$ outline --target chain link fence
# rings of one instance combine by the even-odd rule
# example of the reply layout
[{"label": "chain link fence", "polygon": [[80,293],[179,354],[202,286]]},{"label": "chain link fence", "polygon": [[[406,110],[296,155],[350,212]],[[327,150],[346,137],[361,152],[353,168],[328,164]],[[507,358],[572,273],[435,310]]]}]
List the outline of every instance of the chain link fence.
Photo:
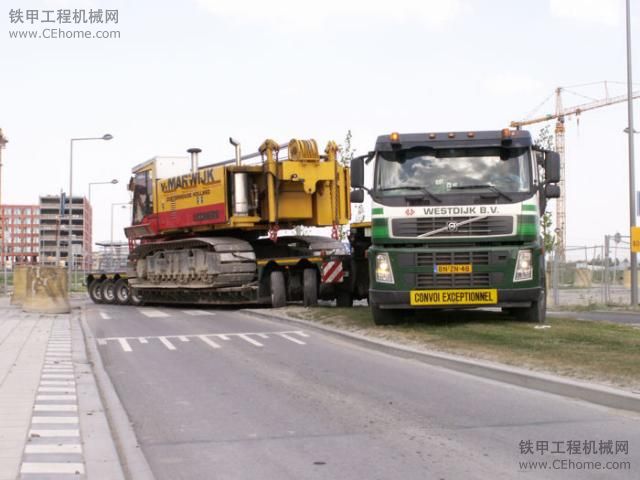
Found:
[{"label": "chain link fence", "polygon": [[605,235],[602,245],[580,246],[568,246],[565,251],[565,261],[552,254],[547,260],[548,307],[552,308],[564,306],[629,306],[631,297],[631,281],[629,255],[630,249],[629,236],[616,235]]}]

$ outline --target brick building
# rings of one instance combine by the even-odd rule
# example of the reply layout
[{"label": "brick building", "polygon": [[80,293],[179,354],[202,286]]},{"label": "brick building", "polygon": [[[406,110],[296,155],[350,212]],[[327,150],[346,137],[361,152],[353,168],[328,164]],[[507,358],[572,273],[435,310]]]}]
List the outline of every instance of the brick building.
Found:
[{"label": "brick building", "polygon": [[36,263],[39,259],[39,239],[40,217],[38,205],[1,205],[0,208],[1,225],[0,230],[2,237],[0,241],[0,250],[7,268],[11,269],[13,265],[27,263]]}]

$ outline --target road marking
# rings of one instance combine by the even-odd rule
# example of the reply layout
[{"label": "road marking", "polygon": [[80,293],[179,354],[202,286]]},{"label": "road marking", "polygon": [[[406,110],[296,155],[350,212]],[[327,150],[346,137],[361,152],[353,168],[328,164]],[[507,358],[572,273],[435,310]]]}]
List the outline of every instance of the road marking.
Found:
[{"label": "road marking", "polygon": [[138,339],[141,344],[147,344],[148,342],[148,340],[147,339],[143,337],[139,337]]},{"label": "road marking", "polygon": [[222,340],[227,341],[231,340],[230,339],[227,335],[221,334],[216,335]]},{"label": "road marking", "polygon": [[99,313],[102,319],[105,320],[110,320],[111,318],[107,313],[100,311]]},{"label": "road marking", "polygon": [[31,429],[29,432],[29,437],[79,437],[79,429]]},{"label": "road marking", "polygon": [[50,454],[71,453],[82,454],[82,448],[80,444],[47,444],[39,445],[31,444],[26,446],[25,453],[30,454]]},{"label": "road marking", "polygon": [[132,350],[130,346],[125,338],[120,338],[118,340],[124,352],[131,352]]},{"label": "road marking", "polygon": [[50,474],[79,474],[84,475],[84,465],[81,463],[62,463],[40,462],[22,462],[21,473]]},{"label": "road marking", "polygon": [[202,335],[198,337],[204,342],[211,346],[213,348],[221,348],[220,345],[216,343],[207,337],[203,335]]},{"label": "road marking", "polygon": [[256,341],[249,337],[245,334],[238,334],[238,337],[241,338],[249,343],[250,343],[258,347],[262,347],[264,345],[259,342]]},{"label": "road marking", "polygon": [[76,401],[77,399],[76,395],[72,394],[67,394],[69,395],[38,395],[37,394],[36,401]]},{"label": "road marking", "polygon": [[43,379],[73,379],[75,375],[71,374],[46,374],[46,373],[41,375],[42,380]]},{"label": "road marking", "polygon": [[55,392],[67,392],[72,393],[76,392],[75,387],[42,387],[42,386],[38,388],[38,392],[50,392],[48,393]]},{"label": "road marking", "polygon": [[106,345],[107,343],[107,341],[106,340],[102,338],[98,338],[97,341],[99,345]]},{"label": "road marking", "polygon": [[69,366],[70,367],[45,367],[47,366],[43,367],[43,373],[72,373],[73,371],[73,367]]},{"label": "road marking", "polygon": [[32,424],[78,424],[79,421],[78,417],[72,416],[74,417],[58,416],[36,416],[32,418]]},{"label": "road marking", "polygon": [[182,310],[182,313],[193,316],[211,316],[216,315],[214,314],[216,313],[203,310]]},{"label": "road marking", "polygon": [[68,412],[77,412],[77,405],[70,404],[68,405],[60,405],[38,404],[34,404],[34,411],[45,411]]},{"label": "road marking", "polygon": [[[296,332],[291,332],[289,333],[294,333],[302,337],[304,337],[308,338],[310,336],[302,331],[294,331]],[[288,333],[290,332],[285,332]]]},{"label": "road marking", "polygon": [[167,338],[163,336],[159,336],[158,339],[170,350],[176,350],[176,348]]},{"label": "road marking", "polygon": [[290,336],[285,333],[282,333],[278,335],[288,340],[295,343],[302,345],[306,345],[306,343],[302,341],[297,339]]},{"label": "road marking", "polygon": [[188,342],[191,340],[185,336],[178,336],[178,339],[183,342]]},{"label": "road marking", "polygon": [[71,386],[75,386],[75,382],[73,381],[50,380],[41,380],[39,385],[46,386],[59,386],[64,385]]},{"label": "road marking", "polygon": [[68,358],[72,355],[69,353],[60,353],[62,352],[51,353],[47,352],[45,356],[45,358],[53,359],[54,358]]},{"label": "road marking", "polygon": [[267,334],[261,333],[260,333],[256,335],[260,337],[260,338],[267,339],[269,338]]},{"label": "road marking", "polygon": [[150,318],[156,318],[169,317],[169,314],[166,313],[156,309],[142,308],[138,308],[137,310],[142,314]]}]

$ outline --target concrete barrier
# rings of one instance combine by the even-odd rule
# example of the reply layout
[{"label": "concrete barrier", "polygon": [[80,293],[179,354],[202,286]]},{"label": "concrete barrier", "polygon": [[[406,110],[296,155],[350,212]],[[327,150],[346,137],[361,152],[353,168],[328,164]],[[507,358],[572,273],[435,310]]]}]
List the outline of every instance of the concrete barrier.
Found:
[{"label": "concrete barrier", "polygon": [[27,271],[29,267],[25,265],[14,266],[13,281],[13,293],[11,297],[11,305],[22,305],[26,299],[27,283]]},{"label": "concrete barrier", "polygon": [[27,282],[26,297],[22,307],[25,312],[54,314],[69,313],[71,309],[68,296],[68,285],[66,269],[62,267],[46,266],[29,266],[27,270]]}]

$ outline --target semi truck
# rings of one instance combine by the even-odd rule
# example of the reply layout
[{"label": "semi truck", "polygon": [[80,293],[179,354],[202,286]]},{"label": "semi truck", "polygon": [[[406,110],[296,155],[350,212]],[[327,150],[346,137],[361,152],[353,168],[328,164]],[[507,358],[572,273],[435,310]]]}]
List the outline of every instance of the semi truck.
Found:
[{"label": "semi truck", "polygon": [[[189,157],[155,157],[134,167],[129,185],[132,196],[132,224],[124,229],[130,248],[126,271],[91,271],[86,278],[89,294],[94,302],[140,305],[144,303],[235,304],[264,304],[280,307],[291,301],[301,301],[306,305],[315,305],[319,299],[336,299],[340,306],[350,306],[353,301],[351,282],[352,262],[347,247],[337,239],[338,228],[350,221],[350,169],[337,161],[338,145],[330,141],[321,155],[315,140],[293,140],[283,145],[269,139],[263,142],[256,153],[242,156],[239,141],[229,138],[236,151],[235,159],[203,166],[199,165],[200,148],[188,149]],[[290,229],[296,226],[331,227],[334,238],[319,236],[279,235],[279,229]]]},{"label": "semi truck", "polygon": [[[546,312],[545,252],[540,230],[540,219],[545,211],[548,199],[559,197],[560,166],[558,153],[536,148],[528,131],[504,129],[500,130],[402,134],[397,132],[378,137],[373,151],[351,161],[351,185],[362,193],[354,196],[361,200],[366,189],[371,197],[371,245],[367,251],[369,269],[368,296],[374,322],[379,325],[398,323],[406,309],[432,309],[498,307],[522,320],[544,322]],[[370,188],[365,186],[365,165],[373,162],[373,182]]]}]

